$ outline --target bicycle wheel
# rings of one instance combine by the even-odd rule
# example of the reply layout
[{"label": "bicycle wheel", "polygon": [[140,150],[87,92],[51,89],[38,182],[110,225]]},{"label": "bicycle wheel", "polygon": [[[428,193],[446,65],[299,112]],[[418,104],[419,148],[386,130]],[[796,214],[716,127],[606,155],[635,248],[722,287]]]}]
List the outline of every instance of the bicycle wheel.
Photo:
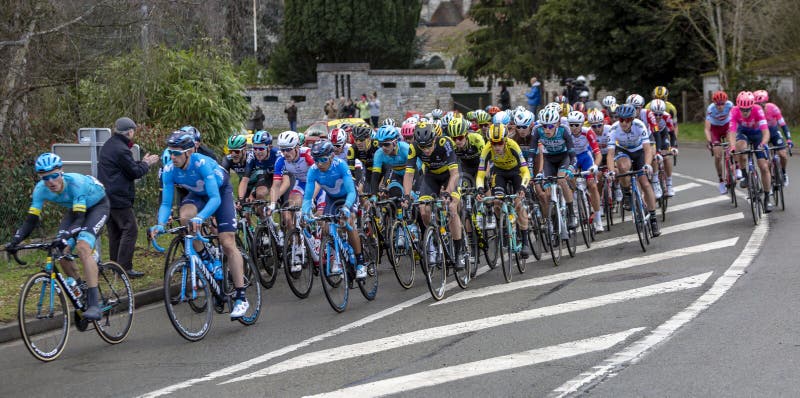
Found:
[{"label": "bicycle wheel", "polygon": [[501,212],[498,224],[499,237],[498,246],[500,247],[501,261],[502,268],[504,279],[507,283],[510,283],[512,279],[512,273],[511,269],[513,262],[513,250],[510,233],[510,227],[508,217],[505,212]]},{"label": "bicycle wheel", "polygon": [[[454,268],[454,274],[457,284],[463,289],[467,289],[471,276],[472,265],[471,256],[464,252],[463,250],[469,250],[470,245],[470,238],[466,231],[462,219],[461,230],[461,235],[463,240],[461,256],[464,261],[464,268],[461,270]],[[453,239],[449,239],[449,242],[454,245]],[[453,254],[455,254],[455,248],[453,245]],[[454,258],[455,261],[461,261],[458,258]]]},{"label": "bicycle wheel", "polygon": [[278,269],[280,258],[278,254],[278,248],[277,243],[272,237],[267,227],[261,226],[256,231],[254,243],[254,254],[253,259],[255,264],[257,265],[259,281],[265,289],[270,289],[274,284],[277,277]]},{"label": "bicycle wheel", "polygon": [[[200,270],[194,273],[197,290],[193,290],[191,266],[187,258],[180,258],[169,267],[164,283],[164,300],[166,312],[175,330],[185,339],[193,342],[203,339],[209,330],[213,319],[211,300],[213,300],[209,284]],[[202,263],[196,266],[202,268]]]},{"label": "bicycle wheel", "polygon": [[606,226],[605,230],[609,233],[613,222],[613,216],[612,212],[614,208],[614,204],[613,191],[612,183],[604,183],[603,195],[602,200],[603,212],[606,219]]},{"label": "bicycle wheel", "polygon": [[[378,289],[378,272],[377,265],[380,258],[378,253],[379,249],[378,237],[375,235],[369,237],[363,232],[359,233],[361,244],[362,255],[364,259],[367,276],[363,279],[357,279],[358,286],[365,298],[370,301],[375,299]],[[389,257],[388,252],[386,257]]]},{"label": "bicycle wheel", "polygon": [[750,205],[752,217],[755,225],[759,225],[760,215],[760,206],[759,204],[761,199],[756,184],[761,184],[754,175],[755,172],[749,171],[747,176],[748,180],[748,193],[750,201]]},{"label": "bicycle wheel", "polygon": [[[530,198],[530,192],[526,192],[526,199],[525,197],[526,204],[522,209],[527,211],[528,223],[528,227],[527,231],[520,230],[520,243],[524,239],[526,240],[529,248],[534,257],[537,261],[541,259],[542,249],[538,246],[541,244],[539,239],[540,233],[539,231],[541,227],[535,211],[534,205]],[[524,273],[525,262],[523,260],[523,270],[519,272]]]},{"label": "bicycle wheel", "polygon": [[133,318],[133,311],[135,307],[133,292],[127,275],[120,265],[114,262],[98,263],[98,282],[99,304],[103,315],[102,319],[94,322],[97,332],[103,340],[110,344],[116,344],[122,342],[129,333]]},{"label": "bicycle wheel", "polygon": [[548,240],[548,244],[551,256],[555,266],[558,266],[560,261],[562,252],[561,235],[561,224],[558,215],[558,208],[556,203],[550,203],[548,211],[547,228]]},{"label": "bicycle wheel", "polygon": [[647,245],[645,241],[647,232],[645,228],[645,224],[644,215],[642,212],[643,209],[639,205],[637,198],[638,194],[638,191],[635,191],[630,195],[632,216],[635,227],[640,245],[643,251],[646,252],[647,248],[646,247]]},{"label": "bicycle wheel", "polygon": [[734,206],[734,208],[738,207],[736,192],[736,182],[735,165],[732,158],[731,158],[726,155],[726,175],[726,183],[731,200],[731,202]]},{"label": "bicycle wheel", "polygon": [[184,237],[180,234],[174,236],[169,245],[165,255],[164,272],[165,276],[170,265],[176,261],[178,257],[182,255],[185,252],[184,247]]},{"label": "bicycle wheel", "polygon": [[50,280],[50,274],[43,272],[38,272],[30,277],[22,286],[18,307],[18,321],[21,336],[29,352],[36,358],[42,361],[47,362],[57,359],[63,351],[68,340],[70,319],[69,310],[67,303],[68,299],[62,285],[55,279]]},{"label": "bicycle wheel", "polygon": [[388,252],[384,252],[381,242],[382,241],[381,234],[384,229],[379,227],[371,215],[366,217],[363,227],[363,234],[375,242],[376,254],[375,264],[379,264],[384,253],[388,259],[390,256]]},{"label": "bicycle wheel", "polygon": [[[482,230],[485,242],[484,249],[484,256],[490,269],[494,269],[497,265],[499,250],[498,226],[496,220],[492,228],[485,228]],[[496,219],[495,215],[484,214],[484,221],[489,217],[493,217]],[[489,211],[493,213],[493,210]]]},{"label": "bicycle wheel", "polygon": [[248,326],[253,325],[257,320],[260,314],[263,303],[262,298],[261,285],[259,281],[259,270],[253,261],[246,254],[242,253],[243,259],[243,275],[245,292],[245,296],[249,305],[248,309],[243,316],[237,319],[242,324]]},{"label": "bicycle wheel", "polygon": [[774,204],[775,208],[780,206],[781,210],[785,210],[784,192],[783,185],[783,178],[784,180],[783,172],[779,165],[775,163],[777,161],[773,161],[772,177],[773,181],[773,190]]},{"label": "bicycle wheel", "polygon": [[395,275],[400,285],[405,289],[410,289],[414,284],[416,262],[414,255],[413,244],[410,232],[404,222],[400,220],[395,220],[389,232],[389,242],[391,243],[389,254],[393,260],[392,262]]},{"label": "bicycle wheel", "polygon": [[582,238],[587,248],[590,248],[591,244],[591,239],[589,227],[589,215],[588,215],[584,193],[580,191],[576,191],[577,204],[578,210],[579,222]]},{"label": "bicycle wheel", "polygon": [[[292,292],[299,298],[303,299],[308,297],[313,284],[313,262],[311,254],[311,250],[306,243],[300,231],[296,229],[287,237],[289,238],[285,241],[284,254],[284,270],[288,284]],[[294,271],[291,269],[295,267]]]},{"label": "bicycle wheel", "polygon": [[430,293],[435,300],[440,300],[444,297],[447,272],[444,256],[444,246],[437,229],[430,225],[425,231],[422,242],[422,251],[421,255],[426,268],[426,281],[428,285]]},{"label": "bicycle wheel", "polygon": [[[348,274],[344,268],[344,256],[341,252],[337,257],[336,249],[333,241],[330,236],[325,236],[322,240],[320,248],[320,276],[321,282],[325,296],[330,305],[336,312],[341,313],[346,309],[349,295],[349,287]],[[339,269],[333,269],[336,265]]]},{"label": "bicycle wheel", "polygon": [[470,279],[474,278],[477,274],[477,270],[479,266],[480,258],[480,243],[476,227],[472,220],[473,219],[469,215],[462,220],[465,226],[469,223],[470,231],[464,235],[469,239],[469,244],[464,247],[468,248],[470,255]]}]

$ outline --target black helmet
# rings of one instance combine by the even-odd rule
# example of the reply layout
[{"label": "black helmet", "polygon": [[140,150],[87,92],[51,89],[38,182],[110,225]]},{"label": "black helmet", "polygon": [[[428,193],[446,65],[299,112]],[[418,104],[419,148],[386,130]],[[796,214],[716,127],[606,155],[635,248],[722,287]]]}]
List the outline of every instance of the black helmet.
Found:
[{"label": "black helmet", "polygon": [[167,138],[166,143],[168,147],[173,148],[189,149],[194,148],[195,143],[193,133],[185,131],[179,130],[175,131]]},{"label": "black helmet", "polygon": [[421,146],[428,146],[434,143],[436,136],[433,130],[431,124],[425,122],[421,122],[416,125],[414,132],[414,136],[415,142]]},{"label": "black helmet", "polygon": [[353,137],[357,140],[363,140],[371,137],[372,131],[372,130],[369,126],[358,125],[354,127],[353,126],[352,131]]},{"label": "black helmet", "polygon": [[330,156],[333,152],[333,147],[332,143],[328,140],[319,140],[313,144],[311,150],[311,154],[313,158],[317,158]]}]

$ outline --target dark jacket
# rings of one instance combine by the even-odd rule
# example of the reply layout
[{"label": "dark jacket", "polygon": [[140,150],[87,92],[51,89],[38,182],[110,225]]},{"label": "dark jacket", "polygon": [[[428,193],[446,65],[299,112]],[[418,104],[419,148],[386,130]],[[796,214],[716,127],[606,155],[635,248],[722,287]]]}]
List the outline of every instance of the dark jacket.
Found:
[{"label": "dark jacket", "polygon": [[201,154],[209,157],[219,164],[219,160],[217,156],[212,149],[201,144],[197,149],[197,152]]},{"label": "dark jacket", "polygon": [[101,147],[98,165],[98,180],[104,185],[106,193],[110,201],[110,208],[127,208],[132,207],[135,196],[134,180],[143,177],[149,170],[149,166],[143,161],[134,161],[131,150],[132,142],[126,137],[120,134],[115,134]]},{"label": "dark jacket", "polygon": [[297,107],[294,105],[290,105],[292,106],[287,106],[284,111],[287,115],[288,122],[289,121],[296,121],[297,119]]}]

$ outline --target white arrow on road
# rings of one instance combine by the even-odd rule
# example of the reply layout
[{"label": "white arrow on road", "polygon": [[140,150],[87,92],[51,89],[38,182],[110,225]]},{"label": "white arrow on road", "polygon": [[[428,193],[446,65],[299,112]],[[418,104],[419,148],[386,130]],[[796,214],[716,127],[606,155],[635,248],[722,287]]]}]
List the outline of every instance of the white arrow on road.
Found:
[{"label": "white arrow on road", "polygon": [[605,295],[573,301],[556,305],[447,325],[420,330],[374,340],[347,345],[305,354],[248,374],[220,383],[225,384],[238,382],[293,370],[377,353],[410,345],[482,330],[499,326],[603,306],[645,297],[691,289],[699,287],[711,276],[712,272],[708,272],[689,277]]},{"label": "white arrow on road", "polygon": [[404,392],[437,385],[462,379],[561,359],[607,349],[622,342],[634,334],[645,329],[641,327],[626,330],[621,332],[599,336],[497,357],[417,373],[373,382],[312,396],[312,398],[355,397],[377,397]]},{"label": "white arrow on road", "polygon": [[540,286],[601,273],[616,271],[670,259],[734,246],[738,242],[738,237],[679,249],[663,253],[659,253],[640,257],[635,257],[624,260],[602,265],[594,266],[574,271],[566,272],[504,284],[490,286],[478,289],[466,291],[449,297],[441,301],[436,302],[430,305],[438,305],[497,294],[524,288]]}]

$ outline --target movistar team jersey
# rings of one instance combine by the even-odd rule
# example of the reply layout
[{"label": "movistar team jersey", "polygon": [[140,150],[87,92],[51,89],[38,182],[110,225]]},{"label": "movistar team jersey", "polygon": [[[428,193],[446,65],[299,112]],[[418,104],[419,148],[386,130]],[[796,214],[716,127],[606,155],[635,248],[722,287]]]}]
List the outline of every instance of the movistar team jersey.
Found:
[{"label": "movistar team jersey", "polygon": [[158,216],[158,224],[165,224],[170,215],[174,192],[173,185],[178,186],[186,189],[195,194],[208,197],[206,204],[197,216],[204,219],[214,214],[221,202],[220,188],[229,183],[229,174],[211,158],[194,152],[187,161],[185,168],[175,167],[174,163],[166,165],[162,174],[162,180],[163,194]]},{"label": "movistar team jersey", "polygon": [[32,203],[29,209],[28,213],[33,215],[40,216],[45,201],[49,201],[76,212],[84,212],[102,200],[105,196],[105,191],[103,185],[95,178],[91,176],[74,173],[63,173],[64,186],[61,192],[56,193],[47,188],[44,181],[39,181],[34,188],[32,196]]},{"label": "movistar team jersey", "polygon": [[434,174],[442,174],[452,169],[458,169],[457,158],[454,149],[454,144],[449,137],[439,137],[435,139],[433,151],[430,155],[425,155],[416,142],[410,147],[408,158],[406,165],[406,173],[415,173],[417,165],[417,159],[421,160],[425,171]]},{"label": "movistar team jersey", "polygon": [[307,189],[305,190],[302,205],[302,212],[306,214],[310,213],[312,208],[312,201],[314,194],[314,183],[319,184],[320,188],[327,194],[329,201],[345,198],[345,205],[348,209],[354,204],[357,196],[354,181],[346,162],[334,157],[330,166],[327,171],[321,171],[316,164],[309,169],[307,176]]}]

